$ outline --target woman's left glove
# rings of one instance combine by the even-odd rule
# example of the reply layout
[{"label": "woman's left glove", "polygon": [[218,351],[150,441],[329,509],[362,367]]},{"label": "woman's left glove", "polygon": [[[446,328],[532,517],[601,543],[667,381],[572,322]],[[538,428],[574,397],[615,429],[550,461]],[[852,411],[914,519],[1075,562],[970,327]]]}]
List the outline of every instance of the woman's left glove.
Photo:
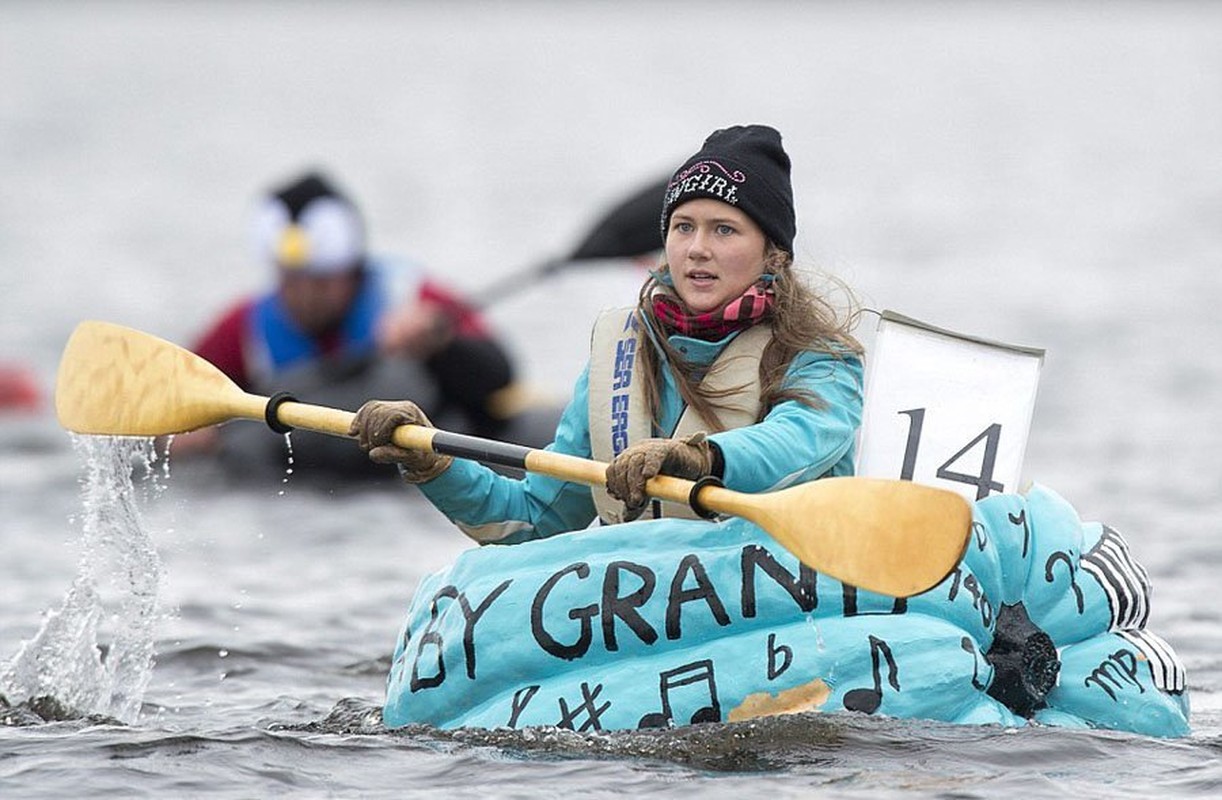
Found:
[{"label": "woman's left glove", "polygon": [[349,429],[349,435],[356,437],[360,446],[375,463],[398,464],[403,478],[410,483],[422,483],[433,479],[449,468],[454,459],[450,456],[437,454],[431,451],[402,448],[393,442],[391,438],[395,429],[401,425],[410,424],[433,427],[425,413],[412,401],[384,401],[374,400],[366,403],[358,410]]},{"label": "woman's left glove", "polygon": [[631,521],[640,516],[648,504],[648,496],[645,491],[646,482],[659,473],[691,480],[696,480],[710,474],[712,469],[712,452],[704,432],[699,432],[685,439],[646,439],[627,448],[608,465],[606,472],[606,483],[609,494],[625,503],[624,521]]}]

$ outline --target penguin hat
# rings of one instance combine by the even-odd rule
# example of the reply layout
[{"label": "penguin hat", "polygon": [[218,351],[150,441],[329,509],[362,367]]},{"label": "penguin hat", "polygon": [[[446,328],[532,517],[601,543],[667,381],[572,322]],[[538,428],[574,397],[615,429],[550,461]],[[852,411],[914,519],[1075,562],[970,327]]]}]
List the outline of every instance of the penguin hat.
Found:
[{"label": "penguin hat", "polygon": [[284,185],[273,189],[262,200],[257,212],[255,230],[256,246],[261,257],[285,271],[319,275],[334,275],[359,268],[363,262],[365,251],[365,231],[359,212],[353,203],[320,173],[310,172]]}]

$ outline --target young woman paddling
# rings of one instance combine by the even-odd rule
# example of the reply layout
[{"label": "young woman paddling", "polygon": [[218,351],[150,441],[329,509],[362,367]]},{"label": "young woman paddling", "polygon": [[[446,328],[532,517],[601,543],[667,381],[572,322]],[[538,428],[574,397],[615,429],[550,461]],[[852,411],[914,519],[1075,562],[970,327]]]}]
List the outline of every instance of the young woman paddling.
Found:
[{"label": "young woman paddling", "polygon": [[[595,517],[609,523],[634,520],[651,507],[643,486],[659,472],[693,480],[711,478],[741,493],[767,491],[822,477],[852,474],[855,436],[861,417],[861,348],[829,303],[805,287],[793,268],[793,240],[796,230],[789,160],[776,129],[754,124],[718,130],[675,172],[665,192],[661,224],[666,261],[643,286],[636,307],[604,312],[594,324],[590,361],[578,380],[549,450],[609,462],[606,491],[537,474],[514,480],[472,461],[397,447],[389,439],[399,424],[432,424],[412,401],[370,401],[359,410],[350,430],[373,461],[399,464],[401,473],[466,533],[482,543],[513,543],[586,527]],[[651,514],[691,515],[693,510],[654,502]]]}]

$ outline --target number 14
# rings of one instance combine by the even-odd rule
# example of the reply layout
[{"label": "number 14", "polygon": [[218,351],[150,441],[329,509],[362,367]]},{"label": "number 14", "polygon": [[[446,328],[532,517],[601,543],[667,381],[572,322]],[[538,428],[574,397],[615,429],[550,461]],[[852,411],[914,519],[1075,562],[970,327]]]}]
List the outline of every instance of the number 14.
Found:
[{"label": "number 14", "polygon": [[[987,497],[991,491],[1004,492],[1004,486],[993,478],[1002,425],[995,423],[990,425],[937,468],[936,477],[977,487],[977,500]],[[925,415],[926,408],[916,408],[898,412],[909,417],[908,436],[900,476],[900,480],[913,480],[915,468]],[[979,475],[952,470],[952,466],[982,442],[984,447]]]}]

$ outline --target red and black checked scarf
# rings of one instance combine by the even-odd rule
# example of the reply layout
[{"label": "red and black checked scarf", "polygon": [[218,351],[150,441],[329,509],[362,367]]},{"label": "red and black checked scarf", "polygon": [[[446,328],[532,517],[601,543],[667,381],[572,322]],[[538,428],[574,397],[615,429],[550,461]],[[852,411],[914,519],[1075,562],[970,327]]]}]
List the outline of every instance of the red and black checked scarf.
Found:
[{"label": "red and black checked scarf", "polygon": [[671,292],[661,291],[654,293],[652,300],[654,315],[663,326],[667,335],[677,334],[710,341],[717,341],[730,333],[751,327],[772,312],[775,302],[775,297],[770,280],[762,279],[751,286],[741,295],[718,310],[704,313],[691,313],[683,301]]}]

